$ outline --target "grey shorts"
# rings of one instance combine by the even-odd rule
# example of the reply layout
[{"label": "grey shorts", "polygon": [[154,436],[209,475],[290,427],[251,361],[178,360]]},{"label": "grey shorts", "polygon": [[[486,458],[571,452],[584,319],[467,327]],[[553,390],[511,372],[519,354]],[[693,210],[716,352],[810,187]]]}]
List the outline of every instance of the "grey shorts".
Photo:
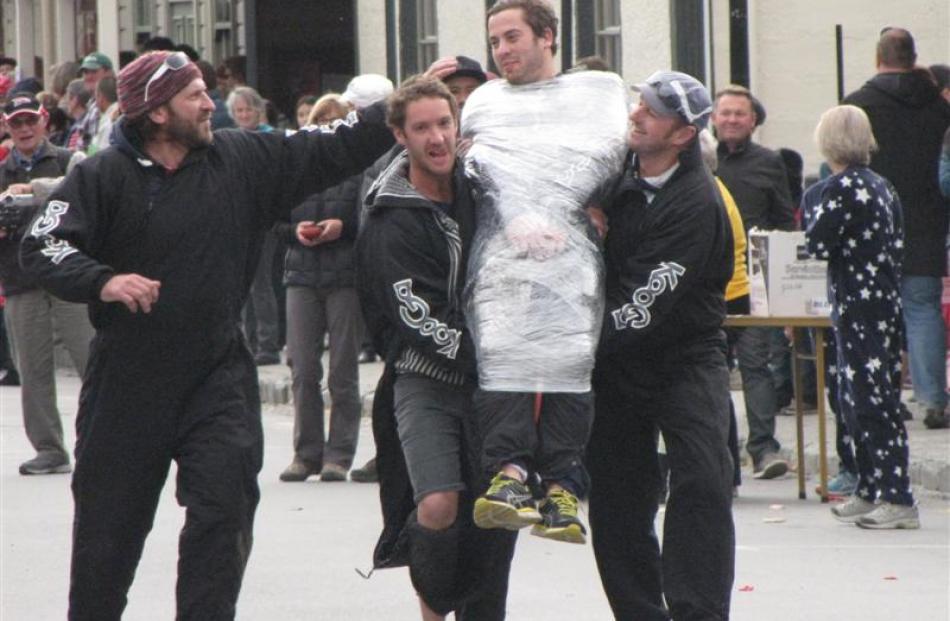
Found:
[{"label": "grey shorts", "polygon": [[395,414],[397,428],[414,494],[414,500],[418,504],[423,497],[434,492],[465,490],[461,467],[463,422],[470,411],[471,393],[468,389],[452,386],[440,381],[417,375],[407,374],[397,376],[394,389]]}]

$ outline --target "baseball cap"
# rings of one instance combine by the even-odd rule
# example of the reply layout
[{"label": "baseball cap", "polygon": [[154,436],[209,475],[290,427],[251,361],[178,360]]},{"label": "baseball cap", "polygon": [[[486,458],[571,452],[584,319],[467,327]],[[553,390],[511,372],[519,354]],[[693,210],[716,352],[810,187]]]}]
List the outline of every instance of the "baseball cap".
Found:
[{"label": "baseball cap", "polygon": [[24,92],[19,93],[14,93],[8,100],[3,109],[4,119],[8,120],[16,116],[24,114],[32,114],[40,116],[42,107],[40,102],[30,93]]},{"label": "baseball cap", "polygon": [[82,70],[91,70],[106,69],[111,70],[113,69],[113,65],[110,59],[104,54],[100,52],[93,52],[84,57],[79,68]]},{"label": "baseball cap", "polygon": [[364,74],[355,77],[349,82],[345,91],[340,98],[358,109],[366,107],[389,96],[394,90],[393,84],[388,78],[378,74]]},{"label": "baseball cap", "polygon": [[471,58],[464,56],[456,56],[457,68],[453,73],[448,75],[443,78],[444,82],[456,77],[471,77],[482,83],[487,82],[487,76],[483,70],[479,62]]},{"label": "baseball cap", "polygon": [[633,90],[637,91],[653,111],[663,116],[682,118],[687,124],[695,125],[700,129],[706,128],[712,109],[712,102],[708,91],[704,85],[695,78],[687,74],[674,71],[657,71],[644,81],[633,86]]}]

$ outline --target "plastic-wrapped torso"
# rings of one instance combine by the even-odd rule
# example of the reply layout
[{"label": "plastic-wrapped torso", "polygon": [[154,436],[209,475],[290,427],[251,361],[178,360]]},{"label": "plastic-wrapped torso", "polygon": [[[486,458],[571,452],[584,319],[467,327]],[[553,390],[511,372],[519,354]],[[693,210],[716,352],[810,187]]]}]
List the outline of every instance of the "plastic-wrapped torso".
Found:
[{"label": "plastic-wrapped torso", "polygon": [[490,81],[475,91],[466,102],[462,122],[462,137],[474,139],[463,165],[477,192],[477,230],[469,261],[465,305],[467,321],[476,346],[480,387],[485,390],[528,392],[585,392],[590,390],[590,380],[603,312],[603,263],[595,233],[585,209],[598,192],[620,173],[625,152],[628,106],[627,89],[617,75],[605,72],[582,72],[528,85],[512,85],[502,80]]}]

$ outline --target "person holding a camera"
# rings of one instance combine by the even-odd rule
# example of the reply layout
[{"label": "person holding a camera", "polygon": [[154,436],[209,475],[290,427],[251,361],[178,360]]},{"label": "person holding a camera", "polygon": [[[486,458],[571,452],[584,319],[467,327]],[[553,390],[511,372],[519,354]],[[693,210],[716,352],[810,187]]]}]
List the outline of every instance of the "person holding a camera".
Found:
[{"label": "person holding a camera", "polygon": [[31,93],[12,94],[3,109],[3,121],[13,141],[13,149],[0,168],[0,269],[0,278],[6,299],[3,317],[21,382],[21,403],[26,434],[37,455],[19,466],[22,476],[71,472],[70,455],[64,444],[62,423],[56,402],[55,371],[53,352],[54,332],[65,347],[80,375],[84,373],[93,331],[84,304],[64,302],[41,289],[34,279],[23,272],[18,261],[19,242],[42,199],[41,192],[65,174],[74,154],[68,150],[52,145],[46,138],[48,113]]}]

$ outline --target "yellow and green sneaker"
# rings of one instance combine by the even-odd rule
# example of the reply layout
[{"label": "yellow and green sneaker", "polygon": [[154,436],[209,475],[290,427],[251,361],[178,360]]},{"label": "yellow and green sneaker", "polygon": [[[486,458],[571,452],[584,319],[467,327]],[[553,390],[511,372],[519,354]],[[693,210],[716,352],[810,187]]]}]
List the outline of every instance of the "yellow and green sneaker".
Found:
[{"label": "yellow and green sneaker", "polygon": [[549,492],[548,496],[541,502],[540,509],[542,521],[533,527],[531,534],[537,536],[558,541],[580,544],[586,543],[586,529],[578,517],[578,498],[568,491],[559,489]]},{"label": "yellow and green sneaker", "polygon": [[537,509],[530,490],[526,484],[499,472],[493,479],[487,491],[474,502],[474,521],[477,526],[484,529],[499,528],[515,531],[540,522],[542,518]]}]

